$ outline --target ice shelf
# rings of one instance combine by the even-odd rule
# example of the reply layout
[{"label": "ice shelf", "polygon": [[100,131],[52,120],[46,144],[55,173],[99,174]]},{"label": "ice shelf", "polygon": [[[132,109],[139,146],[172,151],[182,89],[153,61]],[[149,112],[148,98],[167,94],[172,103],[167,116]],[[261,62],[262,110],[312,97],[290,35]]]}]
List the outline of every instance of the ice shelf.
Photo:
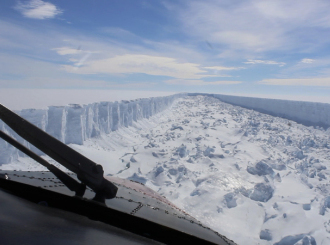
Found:
[{"label": "ice shelf", "polygon": [[[132,123],[144,118],[148,118],[166,109],[177,99],[187,95],[182,93],[168,96],[147,98],[127,101],[113,102],[99,102],[86,105],[72,104],[65,106],[51,106],[46,109],[26,109],[16,112],[25,119],[34,124],[62,142],[66,144],[75,144],[82,145],[85,140],[95,137],[103,133],[107,134],[122,127],[127,127],[132,125]],[[23,154],[3,140],[0,140],[0,165],[16,160],[19,156],[23,156]],[[29,144],[14,132],[0,120],[0,129],[13,137],[23,144],[37,153],[42,154],[39,150]]]},{"label": "ice shelf", "polygon": [[201,95],[210,96],[218,99],[223,102],[243,107],[248,109],[252,109],[256,111],[278,117],[280,117],[295,121],[298,123],[308,126],[317,126],[322,127],[326,129],[330,127],[330,104],[326,103],[299,101],[283,100],[277,99],[259,98],[236,96],[230,95],[214,94],[192,93],[187,94],[191,96],[197,95]]}]

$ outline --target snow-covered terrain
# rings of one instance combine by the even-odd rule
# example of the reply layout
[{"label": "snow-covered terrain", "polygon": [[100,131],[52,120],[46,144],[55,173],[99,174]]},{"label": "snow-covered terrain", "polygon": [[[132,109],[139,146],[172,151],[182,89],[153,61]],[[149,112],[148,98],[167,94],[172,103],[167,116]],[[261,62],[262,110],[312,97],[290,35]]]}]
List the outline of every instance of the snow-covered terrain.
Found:
[{"label": "snow-covered terrain", "polygon": [[[171,103],[186,94],[177,94],[163,97],[154,97],[127,101],[127,100],[111,102],[102,102],[85,105],[73,104],[66,106],[50,106],[46,109],[26,109],[16,112],[22,117],[39,127],[54,137],[66,144],[77,144],[82,145],[85,140],[115,131],[122,127],[132,126],[133,123],[144,118],[148,118],[164,110],[173,104]],[[15,148],[8,144],[4,141],[0,141],[0,164],[8,163],[24,155]],[[20,137],[5,124],[0,119],[0,129],[15,138],[21,143],[35,151],[36,153],[41,154],[39,150],[32,146]]]},{"label": "snow-covered terrain", "polygon": [[[240,96],[236,96],[219,94],[209,94],[207,95],[217,98],[222,101],[228,103],[246,108],[251,109],[274,116],[286,118],[308,126],[317,126],[326,128],[330,127],[330,103],[323,103],[307,101],[294,101],[278,99],[262,98],[257,98]],[[193,95],[198,95],[196,94],[190,94]]]},{"label": "snow-covered terrain", "polygon": [[[141,182],[165,196],[172,202],[215,230],[240,244],[270,244],[285,245],[330,244],[330,129],[308,127],[289,120],[272,116],[222,102],[215,98],[207,96],[191,96],[183,98],[178,98],[170,107],[151,117],[142,117],[138,120],[132,120],[129,125],[124,124],[115,131],[101,131],[93,137],[84,138],[83,144],[69,144],[72,147],[103,166],[106,174],[130,179]],[[27,158],[20,157],[8,164],[2,164],[1,169],[42,170],[40,166]]]}]

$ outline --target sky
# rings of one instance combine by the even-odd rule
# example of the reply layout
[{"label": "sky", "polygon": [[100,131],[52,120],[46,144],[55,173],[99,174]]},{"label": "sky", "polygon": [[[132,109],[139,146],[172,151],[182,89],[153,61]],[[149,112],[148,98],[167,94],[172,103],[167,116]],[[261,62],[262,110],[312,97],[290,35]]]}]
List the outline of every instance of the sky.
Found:
[{"label": "sky", "polygon": [[230,94],[311,98],[329,98],[330,92],[330,0],[152,0],[46,0],[27,0],[21,1],[1,0],[0,7],[0,89],[69,89],[192,92],[198,92]]}]

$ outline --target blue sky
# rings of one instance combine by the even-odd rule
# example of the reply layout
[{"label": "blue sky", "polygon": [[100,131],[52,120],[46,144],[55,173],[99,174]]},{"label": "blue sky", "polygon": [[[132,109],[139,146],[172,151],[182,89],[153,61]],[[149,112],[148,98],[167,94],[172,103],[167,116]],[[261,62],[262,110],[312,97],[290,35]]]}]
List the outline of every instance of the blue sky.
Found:
[{"label": "blue sky", "polygon": [[259,95],[316,96],[330,96],[330,1],[326,0],[199,0],[87,0],[83,1],[71,0],[53,0],[49,1],[35,0],[20,1],[2,0],[0,6],[0,88],[93,89],[195,92]]}]

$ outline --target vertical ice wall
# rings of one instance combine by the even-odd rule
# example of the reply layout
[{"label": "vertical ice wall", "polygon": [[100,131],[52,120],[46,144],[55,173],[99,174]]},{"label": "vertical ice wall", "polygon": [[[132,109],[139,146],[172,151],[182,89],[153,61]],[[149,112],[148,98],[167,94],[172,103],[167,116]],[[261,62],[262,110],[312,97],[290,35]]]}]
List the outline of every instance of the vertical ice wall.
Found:
[{"label": "vertical ice wall", "polygon": [[[150,117],[166,109],[177,99],[187,94],[178,94],[170,96],[153,98],[148,98],[129,101],[113,102],[102,102],[85,105],[80,105],[74,104],[66,106],[51,106],[46,110],[29,109],[16,112],[21,116],[59,140],[67,144],[73,143],[82,145],[84,140],[98,136],[102,134],[107,134],[120,128],[130,126],[135,122],[141,119]],[[19,156],[24,156],[18,151],[13,147],[5,142],[4,140],[0,139],[0,165],[13,161]],[[13,137],[23,144],[37,153],[42,154],[41,152],[21,138],[0,120],[0,129]]]},{"label": "vertical ice wall", "polygon": [[[48,121],[48,112],[47,110],[25,109],[21,111],[18,114],[24,118],[29,118],[29,121],[43,130],[46,130],[47,125]],[[0,139],[0,166],[2,162],[3,163],[6,163],[15,160],[19,156],[24,156],[24,154],[16,149],[6,142],[4,140]],[[1,130],[15,138],[19,142],[38,154],[41,154],[42,152],[24,140],[8,127],[0,120],[0,128]]]},{"label": "vertical ice wall", "polygon": [[[322,127],[326,129],[330,127],[330,104],[314,102],[296,101],[273,99],[257,98],[236,96],[216,94],[198,94],[201,95],[205,95],[214,97],[224,102],[260,112],[274,116],[285,118],[292,120],[307,126],[318,126]],[[193,94],[187,94],[190,95],[199,95],[195,93]]]}]

